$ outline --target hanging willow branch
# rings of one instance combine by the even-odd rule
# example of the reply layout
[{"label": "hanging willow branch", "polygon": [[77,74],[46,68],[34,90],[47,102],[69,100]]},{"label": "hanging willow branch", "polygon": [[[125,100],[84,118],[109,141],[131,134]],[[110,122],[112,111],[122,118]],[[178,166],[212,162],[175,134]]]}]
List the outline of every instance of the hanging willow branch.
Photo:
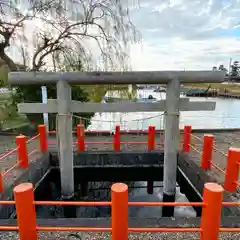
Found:
[{"label": "hanging willow branch", "polygon": [[91,65],[100,63],[100,68],[119,70],[124,70],[129,67],[128,59],[129,45],[130,44],[139,40],[139,34],[130,19],[128,6],[120,0],[70,0],[66,1],[56,0],[30,0],[28,11],[23,11],[19,6],[13,5],[9,7],[13,15],[10,19],[3,15],[0,19],[0,36],[3,38],[0,42],[0,56],[8,65],[12,71],[18,70],[14,66],[14,62],[6,53],[6,49],[10,46],[14,44],[14,39],[19,40],[20,35],[24,46],[30,46],[29,39],[24,30],[28,21],[38,22],[40,26],[37,26],[29,35],[34,35],[35,50],[27,55],[32,55],[31,62],[28,66],[30,70],[35,71],[41,70],[45,67],[49,68],[50,62],[56,67],[58,64],[62,64],[66,59],[70,59],[73,52],[81,56],[81,60],[84,65]]}]

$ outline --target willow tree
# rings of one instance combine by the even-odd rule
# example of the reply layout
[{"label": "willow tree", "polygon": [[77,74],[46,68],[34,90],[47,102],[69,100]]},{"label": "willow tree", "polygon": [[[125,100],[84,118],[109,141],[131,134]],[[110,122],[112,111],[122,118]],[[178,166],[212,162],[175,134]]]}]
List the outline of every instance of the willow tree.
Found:
[{"label": "willow tree", "polygon": [[8,67],[2,59],[0,59],[0,88],[3,87],[7,86],[7,79],[8,69],[9,71]]},{"label": "willow tree", "polygon": [[[10,1],[9,5],[2,8],[4,13],[0,17],[0,56],[7,64],[12,71],[17,71],[16,63],[17,59],[12,59],[7,50],[11,47],[20,48],[24,50],[24,57],[23,61],[31,71],[41,71],[45,66],[49,70],[57,69],[57,64],[70,59],[73,52],[78,53],[85,69],[98,69],[125,70],[129,68],[128,56],[129,44],[138,40],[138,35],[136,30],[130,19],[128,6],[125,1],[115,0],[67,0],[63,1],[59,0],[29,0],[27,7]],[[31,22],[31,28],[27,27]],[[26,62],[26,56],[28,57],[28,61]]]},{"label": "willow tree", "polygon": [[[35,0],[21,1],[17,4],[15,0],[11,0],[1,7],[0,24],[0,58],[4,60],[10,71],[19,71],[18,63],[22,63],[26,71],[57,71],[62,70],[62,65],[72,66],[73,53],[81,62],[81,70],[126,70],[130,68],[128,55],[129,49],[129,45],[139,39],[139,35],[131,21],[127,1],[113,0]],[[29,101],[41,100],[40,95],[36,94],[32,98],[29,94],[40,90],[27,88],[29,89],[20,88],[18,101],[28,100]],[[99,94],[93,100],[102,98],[109,86],[94,86],[91,91]],[[16,54],[9,54],[14,50]],[[83,100],[92,100],[87,97]]]}]

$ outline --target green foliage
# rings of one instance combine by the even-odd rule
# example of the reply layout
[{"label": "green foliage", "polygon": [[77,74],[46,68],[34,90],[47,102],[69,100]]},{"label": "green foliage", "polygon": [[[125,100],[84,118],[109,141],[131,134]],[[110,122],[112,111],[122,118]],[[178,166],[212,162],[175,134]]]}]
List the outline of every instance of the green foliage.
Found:
[{"label": "green foliage", "polygon": [[231,76],[235,77],[238,76],[239,76],[240,70],[240,65],[239,61],[234,61],[232,65],[231,66]]},{"label": "green foliage", "polygon": [[[85,45],[85,41],[92,40],[96,43],[100,51],[100,57],[107,69],[118,70],[125,70],[129,68],[128,57],[128,47],[131,42],[136,42],[139,37],[134,25],[130,19],[128,6],[119,0],[75,1],[68,1],[70,6],[67,10],[63,1],[56,1],[52,0],[42,1],[36,0],[22,1],[10,0],[9,4],[2,11],[4,17],[0,25],[0,33],[2,40],[1,44],[0,58],[4,59],[8,68],[2,70],[0,65],[0,86],[8,86],[7,75],[8,69],[12,71],[49,71],[50,69],[42,69],[52,64],[54,72],[63,71],[80,71],[95,68],[95,57],[90,48]],[[108,90],[112,90],[108,86],[102,85],[95,85],[93,86],[76,86],[72,87],[72,99],[79,101],[89,101],[100,102]],[[10,109],[16,114],[16,107],[18,102],[41,102],[41,88],[31,85],[30,86],[18,88],[9,103],[4,110]],[[21,53],[23,60],[23,66],[19,67],[15,60],[10,58],[6,52],[7,47],[12,47],[15,38],[19,38],[20,41],[24,43],[21,47]],[[41,28],[33,28],[31,33],[25,34],[26,21],[35,19],[41,20],[43,24]],[[42,114],[26,115],[31,122],[40,123],[44,122]],[[56,86],[48,86],[48,98],[56,98]],[[32,49],[27,47],[32,44],[29,40],[28,35],[35,36],[33,38],[35,49],[32,53]],[[92,34],[87,31],[88,26],[95,27],[96,31]],[[94,114],[85,114],[81,116],[88,118]],[[69,19],[61,18],[67,15],[72,16]],[[54,114],[50,114],[50,118],[54,118]],[[75,10],[69,12],[70,7]],[[26,64],[31,61],[31,66]],[[52,62],[48,64],[50,60],[51,56]],[[30,60],[29,56],[33,56]]]},{"label": "green foliage", "polygon": [[221,64],[218,68],[215,66],[211,69],[214,71],[223,71],[225,72],[225,76],[229,76],[229,75],[233,77],[239,76],[240,74],[240,65],[239,61],[233,61],[233,64],[230,65],[230,72],[228,72],[228,71],[225,67],[225,66]]},{"label": "green foliage", "polygon": [[[16,93],[13,98],[15,102],[16,107],[16,103],[23,102],[33,103],[42,102],[42,100],[41,87],[32,85],[31,86],[23,87],[19,87],[16,89]],[[78,101],[85,102],[89,101],[89,97],[88,93],[78,86],[72,86],[72,99]],[[27,114],[27,117],[29,121],[36,125],[39,124],[43,123],[43,115],[34,113],[35,114]],[[51,85],[53,86],[47,86],[47,89],[48,99],[55,99],[57,98],[56,89],[56,85]],[[56,128],[55,121],[56,114],[49,114],[49,123],[51,123],[50,128],[50,129],[54,129]],[[78,113],[72,113],[80,117],[89,118],[93,116],[93,113],[80,114]],[[75,118],[73,118],[73,127],[75,127],[80,121],[79,119]],[[84,121],[86,126],[89,125],[89,121]]]},{"label": "green foliage", "polygon": [[0,63],[0,87],[6,87],[8,84],[8,74],[9,70],[7,66],[8,65],[2,64],[1,66],[1,60]]},{"label": "green foliage", "polygon": [[213,66],[212,70],[215,71],[224,71],[225,72],[225,76],[228,76],[228,71],[225,67],[225,66],[221,64],[221,66],[220,64],[218,68],[215,66]]},{"label": "green foliage", "polygon": [[12,94],[10,93],[0,93],[0,129],[2,129],[4,124],[5,126],[9,121],[20,117],[17,111],[16,112],[16,107],[13,102]]}]

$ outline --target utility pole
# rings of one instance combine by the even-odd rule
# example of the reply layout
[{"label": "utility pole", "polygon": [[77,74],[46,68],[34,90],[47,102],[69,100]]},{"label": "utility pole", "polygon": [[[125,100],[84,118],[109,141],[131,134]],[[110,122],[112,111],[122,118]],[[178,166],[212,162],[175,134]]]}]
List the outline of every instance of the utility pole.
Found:
[{"label": "utility pole", "polygon": [[231,69],[232,58],[230,56],[229,65],[229,71],[227,72],[229,72],[228,85],[231,81],[231,71],[230,73]]},{"label": "utility pole", "polygon": [[[47,101],[47,88],[46,86],[42,86],[41,88],[42,94],[42,103],[45,103],[46,105]],[[48,113],[43,113],[44,126],[45,125],[47,129],[48,132],[49,128],[49,124]]]}]

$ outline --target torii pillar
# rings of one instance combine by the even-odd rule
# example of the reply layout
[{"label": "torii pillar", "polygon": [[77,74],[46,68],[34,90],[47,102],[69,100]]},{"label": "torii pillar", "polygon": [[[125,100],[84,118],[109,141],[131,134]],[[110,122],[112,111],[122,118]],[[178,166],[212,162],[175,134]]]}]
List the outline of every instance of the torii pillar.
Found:
[{"label": "torii pillar", "polygon": [[60,159],[61,184],[61,188],[62,198],[67,199],[71,199],[74,195],[74,173],[72,144],[73,140],[72,133],[72,115],[70,107],[71,107],[71,86],[65,81],[61,80],[57,82],[57,112],[58,110],[57,119],[57,134]]},{"label": "torii pillar", "polygon": [[[180,137],[179,122],[179,117],[180,111],[179,113],[180,91],[180,83],[179,79],[175,78],[167,84],[166,99],[166,109],[164,119],[165,123],[164,146],[164,171],[163,182],[164,180],[163,187],[163,202],[175,202],[176,186],[177,178],[176,180],[177,172],[177,158],[178,154]],[[172,217],[174,214],[174,207],[162,207],[162,217]]]}]

